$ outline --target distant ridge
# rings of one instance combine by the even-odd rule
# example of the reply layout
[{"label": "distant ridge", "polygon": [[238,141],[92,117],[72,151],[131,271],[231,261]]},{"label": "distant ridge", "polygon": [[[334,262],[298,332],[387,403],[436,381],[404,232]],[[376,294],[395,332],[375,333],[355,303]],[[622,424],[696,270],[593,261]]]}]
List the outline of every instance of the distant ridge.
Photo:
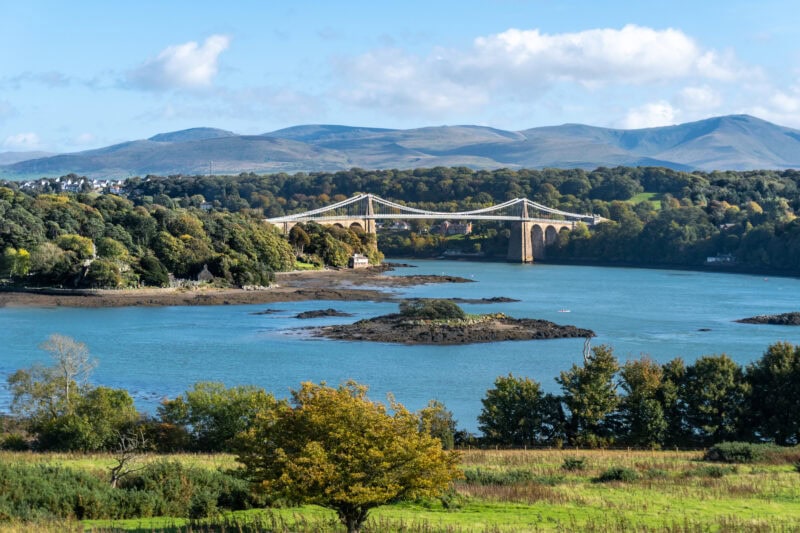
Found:
[{"label": "distant ridge", "polygon": [[739,170],[800,168],[800,131],[778,125],[747,115],[729,115],[672,126],[630,130],[606,128],[577,124],[531,128],[523,131],[508,131],[472,125],[427,127],[404,130],[333,125],[300,125],[259,135],[242,135],[216,128],[197,128],[158,134],[146,140],[137,140],[89,151],[12,161],[0,165],[0,178],[18,179],[27,177],[56,176],[72,172],[93,177],[120,177],[151,174],[189,174],[259,172],[333,171],[351,168],[407,168],[441,166],[465,166],[477,169],[514,168],[576,168],[593,169],[599,166],[662,166],[680,170]]}]

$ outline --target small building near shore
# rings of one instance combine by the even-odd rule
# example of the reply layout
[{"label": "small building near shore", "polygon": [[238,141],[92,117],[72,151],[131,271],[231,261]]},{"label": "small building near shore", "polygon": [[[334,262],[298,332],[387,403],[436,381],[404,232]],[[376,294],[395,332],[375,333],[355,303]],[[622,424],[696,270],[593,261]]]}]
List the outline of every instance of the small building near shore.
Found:
[{"label": "small building near shore", "polygon": [[366,256],[357,253],[352,255],[349,259],[348,263],[348,267],[352,269],[365,268],[369,266],[369,260]]}]

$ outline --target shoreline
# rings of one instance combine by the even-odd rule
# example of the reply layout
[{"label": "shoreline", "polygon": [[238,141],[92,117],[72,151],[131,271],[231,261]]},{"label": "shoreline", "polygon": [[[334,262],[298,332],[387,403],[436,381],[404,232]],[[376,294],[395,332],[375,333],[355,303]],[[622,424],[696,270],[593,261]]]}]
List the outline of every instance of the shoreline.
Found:
[{"label": "shoreline", "polygon": [[297,271],[276,273],[276,286],[249,290],[241,289],[223,289],[208,287],[190,288],[167,288],[74,290],[48,289],[0,290],[0,308],[11,307],[49,308],[58,307],[91,308],[179,306],[265,304],[283,302],[324,300],[341,301],[390,301],[396,299],[396,295],[386,290],[428,283],[457,283],[473,281],[451,276],[418,275],[398,276],[384,276],[384,272],[395,267],[388,265],[355,270],[331,270]]}]

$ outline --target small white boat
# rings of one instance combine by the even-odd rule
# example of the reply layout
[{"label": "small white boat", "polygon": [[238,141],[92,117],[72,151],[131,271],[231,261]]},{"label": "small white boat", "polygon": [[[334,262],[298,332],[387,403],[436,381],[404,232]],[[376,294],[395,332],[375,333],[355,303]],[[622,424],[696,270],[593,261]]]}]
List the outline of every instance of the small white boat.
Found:
[{"label": "small white boat", "polygon": [[559,313],[567,313],[572,312],[568,309],[563,308],[558,310]]}]

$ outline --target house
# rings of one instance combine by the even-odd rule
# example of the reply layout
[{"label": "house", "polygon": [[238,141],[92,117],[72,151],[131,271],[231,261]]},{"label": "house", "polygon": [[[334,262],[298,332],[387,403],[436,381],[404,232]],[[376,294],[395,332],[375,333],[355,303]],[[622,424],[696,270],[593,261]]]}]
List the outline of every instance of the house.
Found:
[{"label": "house", "polygon": [[719,253],[715,256],[709,256],[706,260],[706,264],[732,264],[736,262],[734,255],[729,253],[727,254],[723,254]]},{"label": "house", "polygon": [[348,267],[354,269],[361,268],[365,268],[369,266],[369,261],[367,257],[361,254],[355,253],[349,259],[348,263]]},{"label": "house", "polygon": [[472,233],[472,222],[458,223],[452,223],[448,221],[444,221],[440,226],[440,230],[441,234],[446,235],[468,235]]}]

